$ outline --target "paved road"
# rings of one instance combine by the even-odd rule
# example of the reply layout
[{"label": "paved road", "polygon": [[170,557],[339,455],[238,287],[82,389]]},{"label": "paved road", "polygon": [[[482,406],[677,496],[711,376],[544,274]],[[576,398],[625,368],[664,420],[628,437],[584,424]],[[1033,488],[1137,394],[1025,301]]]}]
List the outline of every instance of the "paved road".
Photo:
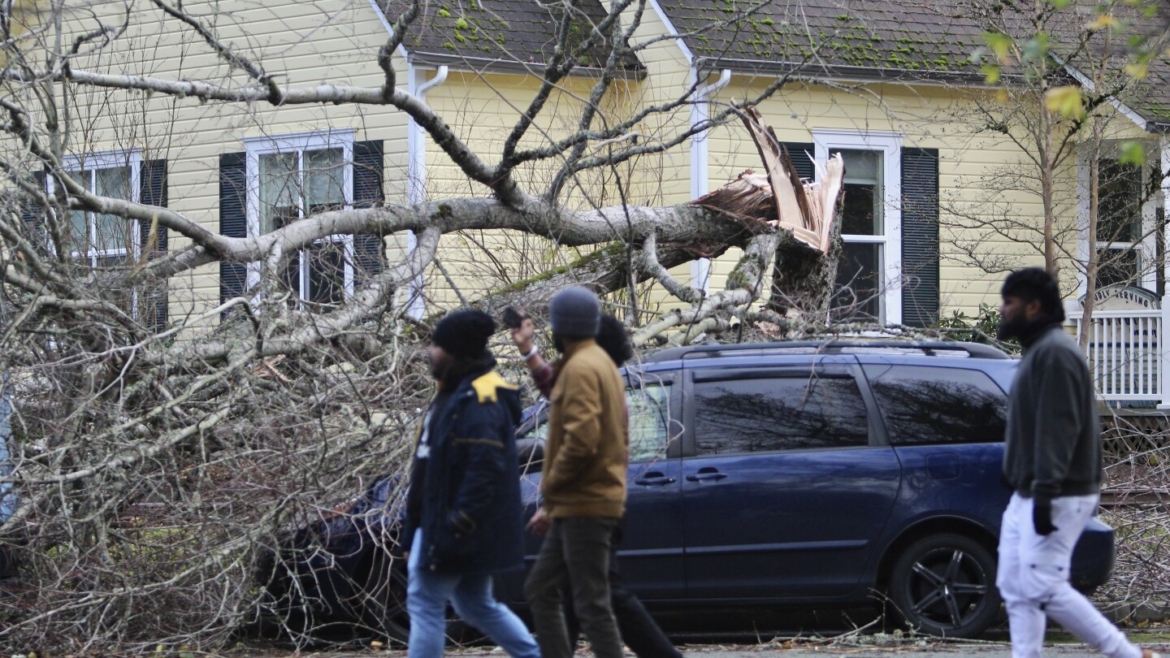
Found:
[{"label": "paved road", "polygon": [[[765,655],[776,655],[785,658],[822,658],[834,656],[844,656],[850,658],[895,658],[899,656],[914,658],[952,658],[969,655],[981,658],[1011,658],[1010,648],[1005,642],[965,641],[944,642],[877,635],[868,635],[835,640],[774,642],[751,645],[687,645],[680,647],[686,658],[759,658]],[[1044,656],[1051,658],[1102,658],[1085,645],[1057,640],[1046,645]],[[1144,632],[1133,637],[1142,646],[1165,652],[1170,646],[1170,637]],[[483,648],[450,650],[447,655],[460,658],[500,658],[506,656],[502,651]],[[362,658],[376,656],[402,658],[406,653],[399,651],[363,653]],[[577,658],[588,658],[593,655],[583,650],[577,653]],[[357,654],[338,654],[337,658],[357,658]]]},{"label": "paved road", "polygon": [[[915,658],[953,658],[957,656],[972,655],[981,658],[1010,658],[1011,654],[1007,647],[999,646],[955,645],[933,645],[929,647],[870,648],[832,645],[822,647],[783,649],[763,647],[752,647],[744,650],[688,651],[683,654],[688,658],[749,658],[767,654],[781,655],[785,658],[822,658],[828,656],[847,656],[851,658],[889,658],[895,655],[909,655]],[[1046,648],[1044,655],[1053,658],[1100,658],[1100,654],[1096,654],[1083,645],[1060,645]]]},{"label": "paved road", "polygon": [[[969,655],[979,658],[1011,658],[1010,646],[1006,640],[1006,633],[992,634],[993,640],[956,641],[940,641],[934,638],[908,637],[900,635],[864,633],[857,632],[828,639],[817,638],[764,642],[757,644],[714,644],[700,643],[680,645],[685,658],[759,658],[763,655],[776,655],[785,658],[823,658],[833,656],[844,656],[850,658],[953,658]],[[1103,658],[1058,629],[1049,633],[1044,653],[1045,658]],[[1133,642],[1144,648],[1150,648],[1170,657],[1170,627],[1161,623],[1148,628],[1127,630]],[[447,653],[460,658],[507,658],[503,651],[484,648],[466,648]],[[591,658],[592,654],[580,649],[575,658]],[[383,655],[401,658],[401,652],[393,651]]]}]

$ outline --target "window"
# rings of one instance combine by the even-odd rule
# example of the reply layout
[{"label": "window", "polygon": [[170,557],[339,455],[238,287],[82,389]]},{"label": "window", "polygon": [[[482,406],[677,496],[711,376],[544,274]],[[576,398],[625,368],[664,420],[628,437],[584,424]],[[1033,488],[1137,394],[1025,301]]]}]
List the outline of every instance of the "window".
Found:
[{"label": "window", "polygon": [[902,254],[901,235],[901,137],[891,133],[858,133],[839,131],[814,131],[817,161],[824,162],[833,154],[841,153],[845,167],[842,237],[844,249],[838,268],[837,289],[834,304],[843,319],[869,320],[884,324],[900,324],[902,320],[902,297],[900,291]]},{"label": "window", "polygon": [[966,369],[931,367],[870,365],[864,368],[884,420],[891,445],[924,445],[1001,442],[1005,435],[1007,402],[1005,394],[985,373]]},{"label": "window", "polygon": [[[160,225],[152,236],[149,224],[86,211],[71,211],[69,217],[68,248],[75,263],[89,270],[90,284],[105,298],[117,303],[154,331],[160,331],[168,325],[168,293],[166,280],[130,286],[127,280],[127,269],[140,261],[142,257],[152,258],[167,251],[167,229]],[[73,155],[63,158],[63,168],[71,178],[91,193],[161,207],[167,207],[167,168],[165,159],[143,160],[140,150],[129,150]],[[44,178],[47,192],[52,195],[60,181],[50,175]]]},{"label": "window", "polygon": [[[329,210],[353,208],[353,131],[322,134],[318,133],[246,140],[248,183],[248,235],[263,235],[304,217]],[[320,240],[289,259],[281,278],[293,298],[314,308],[329,307],[338,304],[354,290],[354,251],[352,235],[339,235]],[[249,287],[259,284],[260,264],[254,264],[248,269]]]},{"label": "window", "polygon": [[843,291],[836,305],[852,309],[862,318],[876,320],[881,317],[880,293],[882,288],[880,274],[883,270],[884,218],[883,157],[875,151],[841,150],[841,154],[846,166],[846,176],[844,182],[843,218],[842,233],[844,237],[843,251],[838,270],[837,287]]},{"label": "window", "polygon": [[817,448],[837,448],[868,445],[868,414],[856,382],[852,379],[808,375],[803,377],[732,380],[695,383],[695,434],[698,455],[733,454]]},{"label": "window", "polygon": [[663,385],[641,385],[627,390],[627,402],[629,417],[629,458],[631,462],[648,461],[665,458],[668,445],[670,387]]},{"label": "window", "polygon": [[[626,399],[629,417],[629,458],[631,462],[650,461],[665,458],[670,439],[668,428],[670,428],[670,389],[668,384],[657,384],[641,383],[626,390]],[[523,438],[543,440],[547,439],[547,402],[546,406],[538,412],[540,419]]]},{"label": "window", "polygon": [[[138,224],[112,215],[104,215],[86,211],[72,211],[70,215],[72,255],[77,262],[93,268],[110,268],[138,258],[140,230]],[[141,159],[137,151],[92,154],[68,157],[63,164],[73,180],[84,186],[89,193],[138,202]],[[48,190],[50,194],[55,192],[56,179],[48,177]]]},{"label": "window", "polygon": [[[1161,194],[1152,194],[1152,183],[1158,175],[1152,167],[1121,163],[1116,144],[1106,143],[1102,148],[1105,156],[1098,159],[1098,218],[1095,237],[1098,262],[1096,286],[1100,288],[1111,286],[1131,286],[1154,290],[1159,285],[1158,258],[1157,215],[1162,205]],[[1090,258],[1089,232],[1090,184],[1090,153],[1081,153],[1078,157],[1078,260],[1086,265]],[[1087,284],[1084,266],[1078,271],[1080,294],[1087,294]]]},{"label": "window", "polygon": [[1099,162],[1099,192],[1097,238],[1097,250],[1099,266],[1097,277],[1097,287],[1113,285],[1140,285],[1141,260],[1134,246],[1141,241],[1142,225],[1142,169],[1135,165],[1124,165],[1116,160],[1104,159]]}]

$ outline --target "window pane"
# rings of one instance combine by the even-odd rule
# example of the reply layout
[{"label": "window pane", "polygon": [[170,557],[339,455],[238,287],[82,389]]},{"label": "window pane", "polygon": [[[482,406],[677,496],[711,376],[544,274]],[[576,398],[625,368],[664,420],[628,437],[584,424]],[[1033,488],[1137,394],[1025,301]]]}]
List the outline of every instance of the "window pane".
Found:
[{"label": "window pane", "polygon": [[868,444],[868,416],[856,382],[850,378],[830,378],[810,376],[795,378],[753,379],[695,383],[696,414],[695,425],[697,448],[699,455],[728,454],[799,449],[863,446]]},{"label": "window pane", "polygon": [[665,457],[668,441],[669,387],[658,385],[646,385],[627,389],[627,401],[629,417],[629,461],[648,461]]},{"label": "window pane", "polygon": [[894,445],[929,445],[934,444],[999,442],[1004,439],[1007,402],[1005,394],[984,372],[951,368],[865,365],[865,370],[885,422],[890,442]]},{"label": "window pane", "polygon": [[306,296],[311,303],[326,305],[335,305],[343,301],[345,290],[345,267],[344,244],[325,241],[316,246],[302,251],[302,255],[308,259],[309,274],[308,279],[309,289]]},{"label": "window pane", "polygon": [[301,291],[301,259],[305,252],[298,252],[289,258],[279,276],[279,280],[283,288],[287,289],[292,292],[290,303],[294,305],[302,298]]},{"label": "window pane", "polygon": [[[137,227],[137,223],[124,220],[113,215],[94,215],[95,233],[95,248],[100,252],[124,250],[128,253],[133,250],[133,228]],[[132,200],[130,166],[95,170],[94,176],[95,194],[125,200]]]},{"label": "window pane", "polygon": [[96,259],[96,264],[99,269],[108,269],[121,268],[127,266],[128,262],[128,257],[124,255],[111,255],[109,256],[103,256]]},{"label": "window pane", "polygon": [[296,152],[267,154],[259,156],[260,198],[260,230],[262,234],[274,230],[299,217],[299,201],[297,167],[298,156]]},{"label": "window pane", "polygon": [[345,203],[344,190],[344,162],[342,149],[329,149],[316,151],[305,151],[305,159],[306,205],[310,213],[320,212],[325,210],[343,208]]},{"label": "window pane", "polygon": [[877,213],[877,204],[875,198],[876,191],[874,185],[851,184],[844,184],[842,233],[848,235],[880,235],[880,217]]},{"label": "window pane", "polygon": [[1142,171],[1137,165],[1123,165],[1115,160],[1101,160],[1099,168],[1099,211],[1097,239],[1103,242],[1135,242],[1140,238],[1142,194]]},{"label": "window pane", "polygon": [[836,283],[838,290],[834,298],[833,305],[840,313],[843,318],[876,319],[880,316],[880,274],[882,270],[881,253],[881,244],[845,243],[839,263]]},{"label": "window pane", "polygon": [[1138,253],[1132,249],[1120,249],[1100,248],[1097,250],[1099,261],[1099,265],[1097,277],[1097,286],[1102,287],[1113,285],[1141,285],[1139,277],[1140,267]]},{"label": "window pane", "polygon": [[884,235],[882,176],[883,155],[873,151],[843,150],[838,152],[844,157],[845,169],[842,233],[848,235]]}]

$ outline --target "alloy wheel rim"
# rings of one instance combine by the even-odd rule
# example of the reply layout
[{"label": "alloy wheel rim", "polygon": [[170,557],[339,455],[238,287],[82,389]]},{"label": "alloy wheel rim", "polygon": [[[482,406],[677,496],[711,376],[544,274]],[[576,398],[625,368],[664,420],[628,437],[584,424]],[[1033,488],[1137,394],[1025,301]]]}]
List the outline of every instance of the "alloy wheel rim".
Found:
[{"label": "alloy wheel rim", "polygon": [[910,603],[914,616],[944,628],[959,628],[980,612],[988,597],[990,585],[988,574],[973,556],[958,548],[949,547],[933,549],[924,554],[913,564],[909,583]]}]

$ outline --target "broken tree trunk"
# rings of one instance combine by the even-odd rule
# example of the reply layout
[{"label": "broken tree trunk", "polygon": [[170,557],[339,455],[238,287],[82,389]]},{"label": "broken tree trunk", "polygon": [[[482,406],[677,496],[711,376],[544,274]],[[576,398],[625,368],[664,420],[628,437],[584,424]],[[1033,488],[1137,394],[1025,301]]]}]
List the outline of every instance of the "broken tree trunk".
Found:
[{"label": "broken tree trunk", "polygon": [[776,250],[775,261],[777,265],[773,270],[772,286],[767,308],[785,316],[797,315],[809,322],[828,322],[833,296],[835,291],[839,260],[842,252],[841,231],[841,204],[836,202],[831,231],[827,237],[828,253],[814,251],[792,233],[782,233]]},{"label": "broken tree trunk", "polygon": [[[838,261],[842,250],[840,238],[844,166],[840,155],[834,155],[823,167],[815,162],[820,178],[815,183],[799,179],[788,153],[755,108],[747,108],[741,116],[757,148],[768,174],[767,179],[775,212],[775,222],[781,229],[775,255],[769,308],[782,314],[795,311],[815,321],[827,320],[836,283]],[[741,187],[750,183],[758,184],[758,179],[741,176],[735,183]],[[752,198],[757,208],[761,201],[759,190]]]}]

